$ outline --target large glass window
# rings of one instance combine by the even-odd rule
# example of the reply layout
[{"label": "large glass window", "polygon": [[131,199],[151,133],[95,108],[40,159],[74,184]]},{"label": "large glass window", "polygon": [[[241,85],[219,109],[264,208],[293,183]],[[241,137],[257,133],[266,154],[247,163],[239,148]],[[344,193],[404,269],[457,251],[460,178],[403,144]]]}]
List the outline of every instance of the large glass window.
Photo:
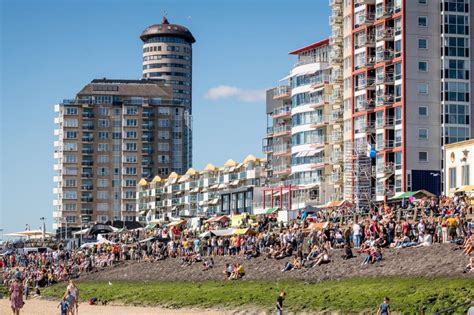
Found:
[{"label": "large glass window", "polygon": [[451,167],[453,168],[449,168],[449,188],[454,189],[452,188],[456,188],[456,167]]},{"label": "large glass window", "polygon": [[469,102],[469,90],[468,83],[456,82],[445,82],[444,87],[444,100],[446,101],[450,101]]},{"label": "large glass window", "polygon": [[460,37],[445,37],[444,42],[444,54],[447,56],[468,57],[469,55],[469,40],[468,38]]},{"label": "large glass window", "polygon": [[451,15],[447,14],[449,15],[445,15],[445,30],[444,28],[445,33],[452,34],[468,35],[469,33],[469,20],[468,16],[460,15]]}]

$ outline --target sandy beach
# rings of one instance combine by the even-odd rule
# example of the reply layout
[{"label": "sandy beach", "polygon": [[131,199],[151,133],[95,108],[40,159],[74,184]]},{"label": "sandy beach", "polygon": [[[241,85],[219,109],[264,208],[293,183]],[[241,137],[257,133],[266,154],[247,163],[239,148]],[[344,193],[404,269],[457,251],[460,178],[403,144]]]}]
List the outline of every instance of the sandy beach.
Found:
[{"label": "sandy beach", "polygon": [[[112,305],[102,306],[96,305],[92,306],[82,302],[79,307],[79,315],[126,315],[130,314],[143,315],[155,314],[166,315],[186,315],[184,314],[195,315],[201,314],[210,315],[234,314],[238,314],[241,312],[226,312],[214,310],[196,309],[178,309],[174,310],[157,307],[148,307],[128,306]],[[57,308],[59,301],[54,301],[39,299],[32,299],[27,301],[20,314],[48,315],[55,314],[59,314],[59,309]],[[0,299],[0,314],[12,314],[9,299]],[[248,314],[248,311],[243,311],[242,313]]]}]

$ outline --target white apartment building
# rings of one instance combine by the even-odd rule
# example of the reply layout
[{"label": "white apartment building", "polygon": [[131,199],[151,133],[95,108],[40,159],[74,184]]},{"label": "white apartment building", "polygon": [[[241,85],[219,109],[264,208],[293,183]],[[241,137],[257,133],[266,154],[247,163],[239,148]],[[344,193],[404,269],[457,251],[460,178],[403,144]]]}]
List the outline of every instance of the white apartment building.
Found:
[{"label": "white apartment building", "polygon": [[253,213],[254,200],[261,199],[259,187],[265,176],[264,165],[265,161],[249,154],[241,163],[229,159],[221,168],[210,164],[200,171],[190,168],[185,174],[179,175],[174,172],[167,177],[155,176],[152,180],[141,179],[137,186],[137,202],[136,209],[140,221],[145,221],[147,214],[151,220],[163,220],[181,217],[208,217],[214,215],[234,215],[244,213]]}]

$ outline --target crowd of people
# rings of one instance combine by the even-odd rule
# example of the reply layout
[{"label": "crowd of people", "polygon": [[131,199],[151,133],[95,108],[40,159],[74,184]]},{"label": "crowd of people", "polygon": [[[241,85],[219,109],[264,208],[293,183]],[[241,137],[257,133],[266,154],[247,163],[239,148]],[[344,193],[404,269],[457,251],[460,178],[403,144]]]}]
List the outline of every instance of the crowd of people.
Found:
[{"label": "crowd of people", "polygon": [[[205,225],[210,233],[200,237],[204,231],[187,229],[185,224],[171,226],[164,224],[135,230],[112,233],[102,236],[100,241],[83,246],[75,250],[67,250],[60,245],[53,250],[40,253],[17,251],[0,257],[3,285],[12,287],[12,307],[18,308],[21,303],[15,297],[21,295],[39,294],[42,287],[62,281],[78,278],[82,274],[110,267],[119,262],[128,261],[155,262],[167,259],[179,259],[183,268],[195,264],[202,264],[204,272],[215,267],[214,258],[218,256],[235,256],[251,259],[262,256],[268,259],[282,260],[282,272],[307,268],[317,268],[321,265],[330,263],[334,259],[335,249],[342,249],[342,259],[352,259],[358,254],[361,265],[376,264],[384,259],[384,251],[390,248],[401,249],[449,242],[458,244],[466,255],[472,255],[474,247],[473,223],[466,218],[472,213],[472,206],[467,199],[454,197],[438,200],[434,198],[423,200],[415,204],[411,202],[391,206],[383,205],[372,208],[365,213],[357,213],[350,207],[320,210],[304,219],[298,218],[284,225],[274,217],[265,215],[254,222],[248,222],[249,228],[240,233],[229,235],[221,235],[213,233],[213,228],[226,228],[227,221],[216,227]],[[245,276],[244,265],[235,263],[226,265],[224,272],[226,279],[240,279]],[[466,272],[474,272],[474,261],[471,256],[470,264],[466,268]],[[313,223],[326,222],[316,228],[312,228]]]}]

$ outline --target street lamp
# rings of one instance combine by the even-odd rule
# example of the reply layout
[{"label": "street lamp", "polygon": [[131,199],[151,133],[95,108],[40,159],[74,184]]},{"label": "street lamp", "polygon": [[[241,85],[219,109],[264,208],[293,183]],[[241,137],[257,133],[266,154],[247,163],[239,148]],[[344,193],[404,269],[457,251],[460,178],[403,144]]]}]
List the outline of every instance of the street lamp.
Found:
[{"label": "street lamp", "polygon": [[45,217],[41,217],[40,219],[43,223],[43,228],[42,232],[43,242],[45,238],[46,229],[45,231],[46,228],[45,227],[45,222],[46,218]]}]

